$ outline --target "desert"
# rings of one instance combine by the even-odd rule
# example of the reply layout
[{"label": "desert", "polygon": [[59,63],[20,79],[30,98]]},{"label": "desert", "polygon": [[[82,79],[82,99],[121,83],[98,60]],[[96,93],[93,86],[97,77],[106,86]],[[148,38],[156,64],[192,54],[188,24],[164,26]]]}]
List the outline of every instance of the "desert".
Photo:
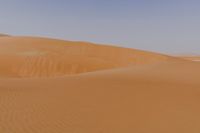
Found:
[{"label": "desert", "polygon": [[200,63],[189,59],[135,49],[119,47],[83,42],[69,41],[38,37],[16,36],[6,36],[2,35],[0,39],[0,132],[5,133],[123,133],[196,133],[200,132],[200,104]]}]

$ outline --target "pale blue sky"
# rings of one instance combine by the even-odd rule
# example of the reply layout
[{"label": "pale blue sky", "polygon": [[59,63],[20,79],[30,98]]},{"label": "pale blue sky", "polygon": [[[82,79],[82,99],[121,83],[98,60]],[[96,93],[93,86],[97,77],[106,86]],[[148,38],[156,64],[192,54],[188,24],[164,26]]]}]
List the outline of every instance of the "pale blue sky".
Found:
[{"label": "pale blue sky", "polygon": [[0,0],[0,32],[17,35],[40,36],[58,38],[68,40],[88,41],[92,42],[110,44],[115,44],[119,46],[134,48],[159,52],[176,54],[200,54],[200,0]]}]

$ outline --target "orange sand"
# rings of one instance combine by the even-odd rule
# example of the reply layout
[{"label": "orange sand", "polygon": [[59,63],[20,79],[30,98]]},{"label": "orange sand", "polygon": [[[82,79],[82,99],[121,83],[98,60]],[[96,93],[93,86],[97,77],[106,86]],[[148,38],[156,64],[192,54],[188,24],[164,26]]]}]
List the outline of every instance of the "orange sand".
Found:
[{"label": "orange sand", "polygon": [[18,77],[51,77],[69,75],[88,72],[99,70],[116,68],[142,64],[149,64],[158,62],[165,61],[172,59],[172,57],[157,54],[153,53],[136,50],[131,49],[108,46],[97,45],[90,43],[79,42],[61,41],[57,40],[40,38],[26,37],[4,37],[0,39],[0,59],[6,62],[1,64],[0,74],[1,76]]},{"label": "orange sand", "polygon": [[109,46],[105,46],[88,43],[63,41],[49,39],[26,37],[2,37],[0,41],[0,133],[100,133],[199,133],[200,131],[200,69],[200,63],[154,53],[130,49]]}]

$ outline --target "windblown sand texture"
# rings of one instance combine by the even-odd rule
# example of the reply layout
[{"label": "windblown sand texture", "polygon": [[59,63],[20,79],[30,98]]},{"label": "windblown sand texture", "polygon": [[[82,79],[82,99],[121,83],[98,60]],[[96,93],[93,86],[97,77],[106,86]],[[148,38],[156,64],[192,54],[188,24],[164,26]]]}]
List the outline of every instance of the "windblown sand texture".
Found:
[{"label": "windblown sand texture", "polygon": [[0,42],[0,133],[200,133],[200,63],[155,53],[131,49],[81,42],[75,42],[41,38],[29,37],[1,37]]}]

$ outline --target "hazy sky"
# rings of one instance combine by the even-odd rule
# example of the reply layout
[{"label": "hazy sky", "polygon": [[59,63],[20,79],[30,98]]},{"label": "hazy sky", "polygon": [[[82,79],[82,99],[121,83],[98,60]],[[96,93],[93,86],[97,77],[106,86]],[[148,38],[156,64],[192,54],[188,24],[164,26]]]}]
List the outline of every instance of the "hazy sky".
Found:
[{"label": "hazy sky", "polygon": [[67,40],[77,40],[95,42],[99,43],[114,44],[125,47],[129,47],[166,53],[179,54],[185,53],[196,54],[200,54],[200,0],[0,0],[0,32],[16,35],[20,35],[39,36],[59,38]]}]

